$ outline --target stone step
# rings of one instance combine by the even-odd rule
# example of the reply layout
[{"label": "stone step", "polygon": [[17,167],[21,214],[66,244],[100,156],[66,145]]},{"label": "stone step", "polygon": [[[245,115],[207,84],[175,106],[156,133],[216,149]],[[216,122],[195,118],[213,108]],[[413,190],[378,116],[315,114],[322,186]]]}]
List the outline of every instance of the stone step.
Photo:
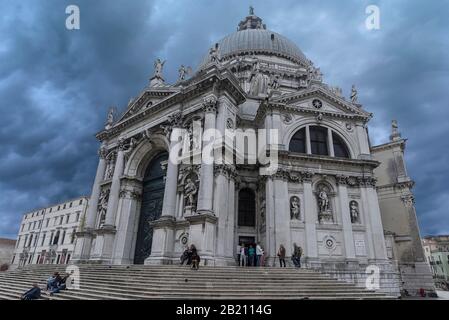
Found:
[{"label": "stone step", "polygon": [[[162,294],[157,293],[153,296],[147,294],[137,293],[133,294],[129,293],[125,294],[116,294],[105,291],[93,290],[77,291],[71,290],[69,291],[63,291],[52,296],[47,296],[45,293],[42,295],[43,299],[63,300],[68,299],[97,299],[102,300],[109,299],[120,300],[131,299],[135,300],[146,299],[199,299],[203,298],[230,299],[246,299],[250,298],[277,299],[301,299],[306,297],[311,299],[336,298],[360,299],[363,298],[384,298],[384,295],[378,294],[362,295],[349,292],[341,293],[309,293],[292,295],[274,294],[270,294],[254,295],[254,293],[247,294],[245,293],[236,293],[228,294],[224,293],[206,294],[202,294],[192,293],[188,295],[172,293],[168,294]],[[16,295],[16,300],[25,290],[21,291],[18,289],[11,289],[0,286],[0,291],[9,291]]]},{"label": "stone step", "polygon": [[[44,295],[44,299],[48,298],[57,300],[74,299],[190,299],[301,299],[305,298],[316,299],[376,299],[393,298],[380,293],[359,288],[352,284],[336,280],[328,276],[313,270],[289,268],[253,268],[231,267],[202,267],[196,272],[189,267],[176,265],[166,266],[118,266],[96,265],[79,265],[81,290],[67,290],[50,297]],[[45,265],[31,267],[0,273],[0,299],[18,298],[21,294],[30,288],[32,283],[36,282],[45,287],[47,278],[56,271],[63,273],[67,265]]]}]

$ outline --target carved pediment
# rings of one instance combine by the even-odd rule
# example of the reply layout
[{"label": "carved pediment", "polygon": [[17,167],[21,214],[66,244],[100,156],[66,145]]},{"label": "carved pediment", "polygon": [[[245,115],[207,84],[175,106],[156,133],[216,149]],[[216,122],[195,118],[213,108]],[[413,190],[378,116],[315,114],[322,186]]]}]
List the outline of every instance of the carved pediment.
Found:
[{"label": "carved pediment", "polygon": [[313,88],[296,93],[282,96],[271,101],[274,103],[279,103],[303,111],[329,113],[339,115],[356,116],[369,119],[371,117],[371,113],[367,112],[360,107],[360,105],[356,105],[344,99],[333,92],[323,87],[313,87]]},{"label": "carved pediment", "polygon": [[137,98],[130,100],[127,109],[119,121],[121,121],[150,107],[171,96],[179,91],[178,89],[174,88],[169,88],[166,87],[162,88],[154,88],[143,91]]}]

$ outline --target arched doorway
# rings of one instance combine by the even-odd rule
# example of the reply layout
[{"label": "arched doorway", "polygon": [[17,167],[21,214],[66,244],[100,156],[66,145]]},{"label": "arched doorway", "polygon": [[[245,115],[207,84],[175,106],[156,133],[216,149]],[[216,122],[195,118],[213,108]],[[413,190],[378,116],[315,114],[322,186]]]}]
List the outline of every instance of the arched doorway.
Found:
[{"label": "arched doorway", "polygon": [[136,245],[134,260],[134,264],[143,264],[145,259],[151,254],[151,250],[153,233],[153,228],[149,226],[149,221],[157,220],[161,216],[163,201],[165,184],[164,179],[164,173],[162,169],[161,162],[168,160],[168,153],[164,152],[153,158],[146,170],[143,181],[143,188],[141,210]]}]

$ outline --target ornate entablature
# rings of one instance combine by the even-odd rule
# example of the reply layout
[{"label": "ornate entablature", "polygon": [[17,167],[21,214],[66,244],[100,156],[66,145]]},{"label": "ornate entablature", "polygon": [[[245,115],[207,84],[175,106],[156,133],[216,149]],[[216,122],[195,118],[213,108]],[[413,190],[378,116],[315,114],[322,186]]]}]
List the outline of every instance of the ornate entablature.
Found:
[{"label": "ornate entablature", "polygon": [[273,175],[269,176],[261,176],[259,180],[263,182],[268,178],[277,179],[281,179],[292,183],[296,183],[311,182],[313,176],[319,176],[325,180],[329,177],[333,177],[335,180],[337,185],[345,185],[349,187],[364,187],[368,186],[375,187],[377,180],[375,177],[371,176],[342,175],[336,174],[325,174],[314,171],[310,169],[300,170],[296,170],[289,168],[279,168]]}]

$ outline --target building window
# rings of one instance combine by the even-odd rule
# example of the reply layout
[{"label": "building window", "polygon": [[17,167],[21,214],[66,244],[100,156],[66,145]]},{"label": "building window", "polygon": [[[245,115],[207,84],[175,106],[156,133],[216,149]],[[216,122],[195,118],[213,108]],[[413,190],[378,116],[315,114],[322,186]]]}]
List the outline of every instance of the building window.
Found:
[{"label": "building window", "polygon": [[46,237],[46,233],[43,233],[42,239],[41,242],[41,246],[44,246],[45,239]]},{"label": "building window", "polygon": [[36,247],[37,246],[38,236],[37,234],[34,238],[34,241],[33,246]]},{"label": "building window", "polygon": [[23,243],[23,248],[25,248],[27,243],[28,237],[28,235],[25,235],[24,244]]},{"label": "building window", "polygon": [[66,233],[65,229],[62,234],[61,240],[61,244],[64,244]]},{"label": "building window", "polygon": [[66,204],[64,204],[63,207],[63,209],[66,209]]},{"label": "building window", "polygon": [[69,223],[70,218],[70,214],[69,213],[66,217],[66,224]]},{"label": "building window", "polygon": [[81,213],[77,212],[76,217],[76,222],[78,222],[80,218],[80,214]]},{"label": "building window", "polygon": [[52,208],[50,208],[49,212],[51,213],[52,212]]},{"label": "building window", "polygon": [[79,202],[79,204],[80,206],[83,202],[82,198]]},{"label": "building window", "polygon": [[49,225],[50,220],[49,217],[46,221],[46,227],[50,226]]},{"label": "building window", "polygon": [[59,241],[60,231],[57,231],[55,235],[52,243],[53,245],[57,245]]},{"label": "building window", "polygon": [[[297,153],[310,153],[316,155],[328,156],[332,155],[336,157],[346,158],[350,158],[350,154],[347,145],[339,135],[326,127],[314,126],[309,126],[309,141],[307,141],[306,132],[306,127],[302,128],[295,133],[292,138],[289,145],[289,151]],[[308,142],[310,142],[310,150],[307,149]],[[332,154],[329,148],[333,149],[334,153]],[[329,132],[332,135],[330,139]],[[332,146],[328,145],[332,142]],[[332,141],[328,140],[332,139]]]},{"label": "building window", "polygon": [[247,188],[240,190],[239,194],[238,207],[238,225],[240,226],[255,227],[255,195],[253,190]]},{"label": "building window", "polygon": [[343,141],[338,135],[333,132],[332,134],[333,142],[334,153],[335,157],[348,158],[349,158],[349,153],[345,143]]},{"label": "building window", "polygon": [[70,202],[69,208],[70,207],[71,208],[73,204],[73,202]]},{"label": "building window", "polygon": [[306,143],[305,128],[303,128],[298,131],[297,131],[293,137],[290,142],[289,149],[292,152],[302,153],[306,153]]},{"label": "building window", "polygon": [[59,205],[57,210],[60,210],[60,206]]},{"label": "building window", "polygon": [[327,140],[327,129],[323,127],[312,126],[311,128],[310,126],[310,137],[311,149],[311,153],[315,155],[329,155],[328,151]]},{"label": "building window", "polygon": [[63,223],[63,216],[60,217],[59,225],[62,225]]},{"label": "building window", "polygon": [[71,235],[71,239],[70,243],[73,244],[75,240],[76,234],[76,228],[74,228]]}]

